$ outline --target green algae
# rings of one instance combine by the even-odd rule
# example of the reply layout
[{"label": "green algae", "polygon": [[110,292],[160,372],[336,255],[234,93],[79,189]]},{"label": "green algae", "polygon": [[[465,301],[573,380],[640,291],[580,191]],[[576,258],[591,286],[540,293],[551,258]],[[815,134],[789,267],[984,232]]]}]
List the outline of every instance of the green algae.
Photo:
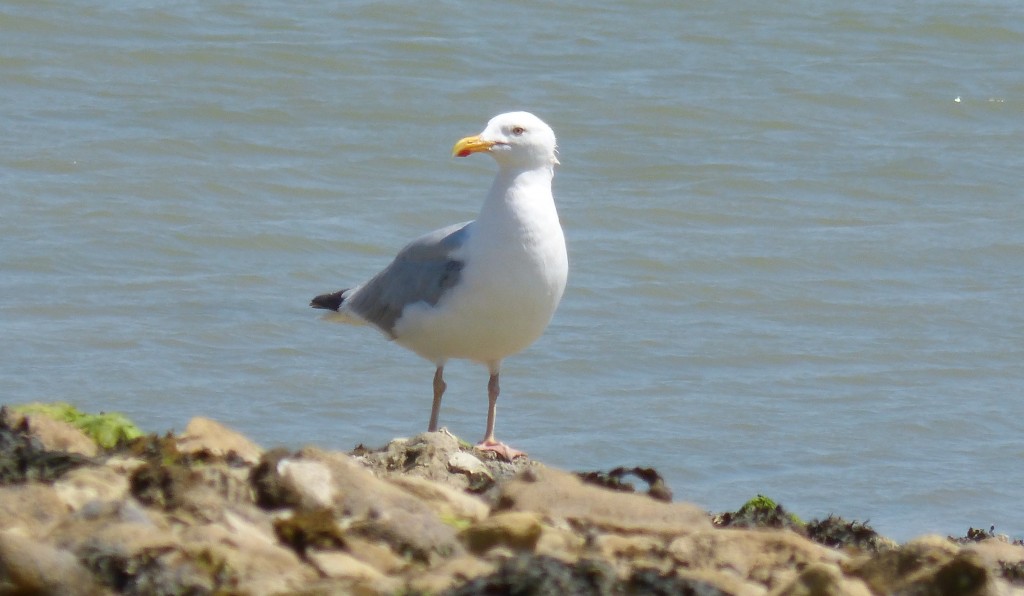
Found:
[{"label": "green algae", "polygon": [[728,512],[715,516],[712,521],[717,527],[726,527],[755,528],[759,527],[776,528],[788,528],[803,534],[806,523],[796,515],[788,512],[780,505],[768,497],[758,494],[757,496],[747,501],[735,512]]},{"label": "green algae", "polygon": [[115,412],[92,414],[82,412],[72,405],[62,402],[51,403],[32,403],[13,407],[14,411],[24,415],[41,415],[69,423],[80,430],[105,449],[111,449],[117,446],[142,436],[143,432],[123,414]]}]

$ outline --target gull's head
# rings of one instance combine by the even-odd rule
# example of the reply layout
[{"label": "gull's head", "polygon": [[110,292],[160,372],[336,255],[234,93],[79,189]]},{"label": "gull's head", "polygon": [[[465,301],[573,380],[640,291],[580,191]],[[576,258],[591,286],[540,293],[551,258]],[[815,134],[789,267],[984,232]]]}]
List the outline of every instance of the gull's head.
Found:
[{"label": "gull's head", "polygon": [[556,140],[553,130],[544,122],[529,112],[511,112],[498,115],[491,119],[481,134],[464,138],[458,141],[453,148],[453,156],[466,157],[473,153],[482,152],[490,153],[501,165],[532,168],[557,164],[556,149]]}]

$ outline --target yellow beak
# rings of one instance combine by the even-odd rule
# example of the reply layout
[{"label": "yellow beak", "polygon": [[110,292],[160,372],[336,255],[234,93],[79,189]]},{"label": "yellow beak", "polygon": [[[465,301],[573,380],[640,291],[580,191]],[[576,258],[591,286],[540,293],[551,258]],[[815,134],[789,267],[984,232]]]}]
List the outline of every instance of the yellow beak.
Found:
[{"label": "yellow beak", "polygon": [[465,157],[476,152],[488,152],[495,142],[481,139],[479,135],[474,135],[462,139],[457,142],[453,148],[452,156]]}]

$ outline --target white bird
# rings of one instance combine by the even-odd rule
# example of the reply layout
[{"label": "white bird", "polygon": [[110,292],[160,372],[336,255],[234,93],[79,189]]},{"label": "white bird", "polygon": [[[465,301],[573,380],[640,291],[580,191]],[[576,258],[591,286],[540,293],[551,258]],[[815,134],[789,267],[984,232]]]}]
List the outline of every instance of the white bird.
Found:
[{"label": "white bird", "polygon": [[337,311],[328,317],[376,327],[396,342],[435,364],[433,401],[428,430],[436,432],[441,401],[446,387],[442,372],[448,359],[465,359],[486,365],[489,371],[488,394],[489,404],[485,435],[477,448],[493,451],[508,459],[524,454],[496,440],[494,432],[500,368],[503,359],[528,347],[542,334],[552,318],[566,286],[568,263],[564,237],[551,191],[556,155],[556,138],[550,126],[528,112],[510,112],[493,117],[481,134],[460,139],[453,148],[453,156],[466,157],[473,153],[489,153],[500,167],[476,220],[447,227],[417,238],[402,249],[388,267],[360,286],[314,297],[312,307]]}]

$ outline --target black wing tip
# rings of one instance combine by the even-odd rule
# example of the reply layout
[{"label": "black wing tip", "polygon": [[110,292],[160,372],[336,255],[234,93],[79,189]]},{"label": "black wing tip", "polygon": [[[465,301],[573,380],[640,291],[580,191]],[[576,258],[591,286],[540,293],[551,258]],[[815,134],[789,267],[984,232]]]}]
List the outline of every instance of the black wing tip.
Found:
[{"label": "black wing tip", "polygon": [[311,300],[310,305],[312,308],[338,311],[344,300],[343,295],[348,289],[331,293],[319,295]]}]

